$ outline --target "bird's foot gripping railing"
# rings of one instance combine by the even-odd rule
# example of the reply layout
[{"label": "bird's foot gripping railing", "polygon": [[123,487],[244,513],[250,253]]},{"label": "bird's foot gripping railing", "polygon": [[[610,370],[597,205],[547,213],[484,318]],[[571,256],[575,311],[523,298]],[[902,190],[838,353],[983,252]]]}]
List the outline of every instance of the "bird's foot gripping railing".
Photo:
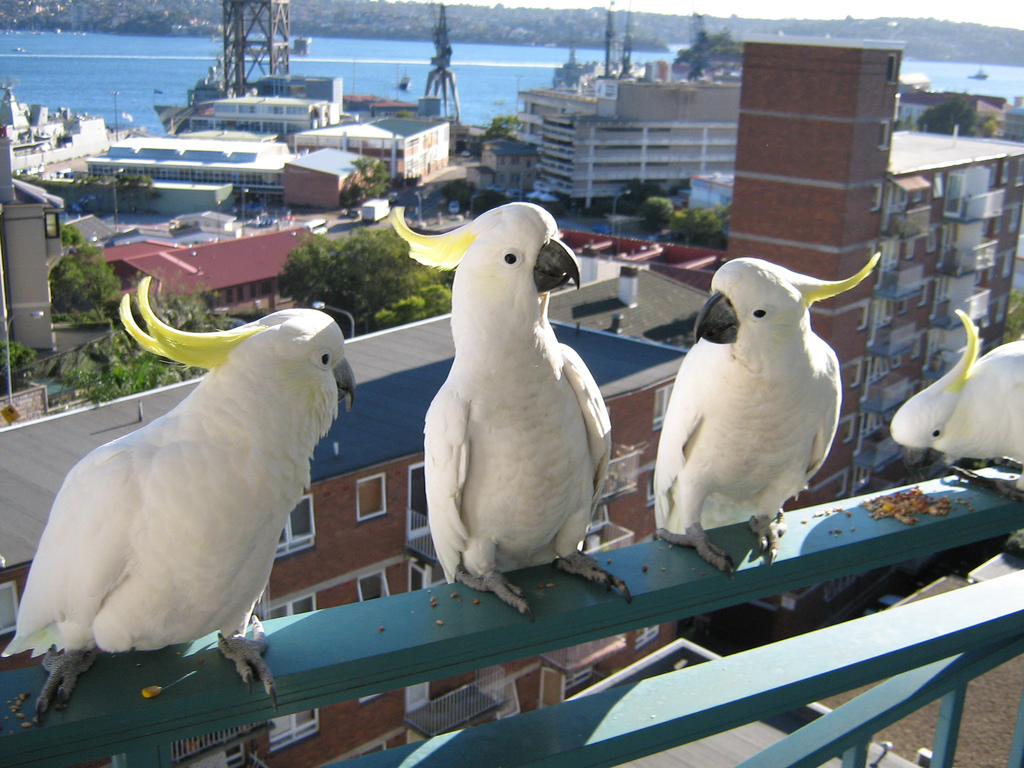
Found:
[{"label": "bird's foot gripping railing", "polygon": [[[609,552],[606,567],[629,582],[633,601],[545,565],[515,573],[512,579],[524,585],[545,583],[545,590],[525,590],[537,616],[534,623],[486,594],[477,602],[454,600],[438,589],[436,609],[421,591],[266,622],[271,647],[265,657],[276,674],[280,716],[463,672],[697,614],[926,555],[1024,527],[1024,506],[951,479],[921,484],[924,492],[953,499],[950,514],[905,525],[894,519],[873,520],[856,499],[788,513],[789,529],[776,562],[767,567],[751,553],[752,538],[745,524],[714,530],[711,537],[740,563],[732,579],[706,565],[690,551],[655,541]],[[750,759],[744,767],[814,766],[841,754],[848,766],[864,765],[871,734],[932,699],[943,698],[943,714],[932,765],[951,766],[965,682],[1024,651],[1024,574],[1007,576],[780,642],[557,705],[349,761],[353,768],[384,766],[609,766],[732,729],[877,680],[890,679]],[[67,709],[47,714],[43,726],[0,730],[0,766],[58,766],[122,753],[129,765],[170,765],[170,742],[276,716],[258,686],[251,694],[209,639],[156,652],[102,655],[79,683]],[[0,675],[0,701],[39,690],[44,675],[38,667]],[[1024,727],[1019,720],[1009,763],[1019,767],[1024,759]],[[152,684],[165,686],[161,696],[144,700],[139,691]]]}]

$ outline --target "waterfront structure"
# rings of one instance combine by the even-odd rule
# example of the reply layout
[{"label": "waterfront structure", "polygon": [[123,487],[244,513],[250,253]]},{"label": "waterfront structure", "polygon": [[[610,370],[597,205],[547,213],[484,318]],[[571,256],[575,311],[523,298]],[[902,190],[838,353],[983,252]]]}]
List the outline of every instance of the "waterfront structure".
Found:
[{"label": "waterfront structure", "polygon": [[216,140],[167,137],[133,137],[112,145],[106,154],[87,158],[88,174],[99,176],[147,176],[157,181],[187,183],[200,188],[233,185],[235,198],[240,202],[244,193],[251,202],[259,198],[268,204],[282,204],[284,195],[284,166],[295,157],[285,144],[277,142]]},{"label": "waterfront structure", "polygon": [[738,84],[698,83],[655,83],[599,79],[595,84],[595,96],[581,96],[544,88],[519,93],[521,127],[517,138],[540,146],[540,176],[536,187],[543,191],[564,195],[589,207],[595,198],[614,198],[633,178],[671,188],[696,174],[732,171],[735,160],[736,136],[740,91]]},{"label": "waterfront structure", "polygon": [[347,124],[303,132],[294,136],[296,152],[312,151],[322,148],[332,148],[383,161],[387,165],[392,178],[415,179],[448,166],[449,156],[450,124],[445,121],[436,122],[401,118],[388,118],[369,123]]},{"label": "waterfront structure", "polygon": [[240,131],[266,137],[273,137],[281,141],[290,141],[295,133],[338,124],[342,119],[339,102],[286,96],[243,96],[216,100],[208,103],[205,108],[178,123],[177,135],[203,131]]},{"label": "waterfront structure", "polygon": [[285,75],[289,73],[290,6],[288,0],[221,0],[223,22],[222,29],[223,59],[225,72],[224,83],[228,96],[241,96],[247,93],[252,84],[251,75],[257,71],[275,75]]},{"label": "waterfront structure", "polygon": [[[463,600],[462,609],[483,611],[496,606],[474,605],[471,590],[445,584],[430,538],[423,480],[423,422],[428,405],[447,375],[454,354],[449,315],[347,340],[346,355],[357,374],[361,407],[341,414],[313,454],[310,490],[293,511],[279,541],[276,560],[260,613],[272,619],[418,589],[425,612],[432,602]],[[329,706],[276,717],[263,727],[235,729],[171,747],[180,760],[206,748],[206,759],[238,761],[255,752],[274,768],[306,768],[414,741],[459,727],[553,704],[673,640],[676,623],[670,621],[472,672]],[[609,558],[613,549],[650,538],[654,528],[648,490],[660,420],[682,351],[668,346],[557,324],[555,334],[578,351],[594,375],[609,406],[614,451],[602,504],[586,538],[586,550]],[[94,447],[156,419],[186,397],[196,385],[193,381],[42,420],[5,432],[0,445],[0,546],[8,560],[0,575],[0,632],[11,631],[18,598],[57,485],[74,462]],[[0,668],[37,664],[24,654],[0,662]],[[627,579],[644,579],[639,567]],[[535,594],[536,584],[523,584],[525,591]],[[603,596],[603,586],[587,586]],[[387,630],[402,631],[388,622]]]},{"label": "waterfront structure", "polygon": [[52,115],[46,106],[36,104],[28,105],[17,102],[11,86],[3,86],[3,93],[0,97],[0,126],[5,127],[7,137],[11,140],[13,153],[12,166],[13,171],[40,172],[45,165],[63,162],[104,151],[108,148],[110,143],[105,123],[103,118],[72,114],[69,109],[61,109]]},{"label": "waterfront structure", "polygon": [[898,447],[887,434],[887,423],[898,406],[947,368],[966,342],[954,309],[964,309],[981,327],[986,348],[1001,340],[1024,194],[1024,146],[1001,141],[893,131],[902,48],[889,42],[759,37],[747,39],[728,256],[757,256],[824,279],[838,279],[855,273],[878,250],[882,255],[876,277],[812,310],[813,329],[836,349],[842,368],[843,398],[839,429],[828,460],[799,500],[802,505],[889,487],[904,476]]}]

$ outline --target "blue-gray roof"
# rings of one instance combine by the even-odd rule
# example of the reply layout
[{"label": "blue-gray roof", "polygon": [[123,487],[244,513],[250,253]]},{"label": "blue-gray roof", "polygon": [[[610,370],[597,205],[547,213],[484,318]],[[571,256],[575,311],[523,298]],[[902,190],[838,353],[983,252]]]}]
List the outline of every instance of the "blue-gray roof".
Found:
[{"label": "blue-gray roof", "polygon": [[[314,482],[422,452],[424,416],[434,396],[447,377],[454,355],[449,315],[396,329],[356,338],[346,344],[346,353],[355,374],[357,385],[355,404],[350,412],[341,414],[315,452],[312,470]],[[553,324],[558,339],[576,349],[592,372],[606,400],[671,379],[676,374],[683,352],[679,349],[562,324]]]}]

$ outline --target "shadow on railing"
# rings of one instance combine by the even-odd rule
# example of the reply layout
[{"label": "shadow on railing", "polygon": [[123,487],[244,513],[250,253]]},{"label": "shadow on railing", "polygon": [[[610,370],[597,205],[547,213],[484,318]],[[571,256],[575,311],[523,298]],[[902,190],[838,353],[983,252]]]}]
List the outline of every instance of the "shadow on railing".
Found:
[{"label": "shadow on railing", "polygon": [[[944,701],[933,766],[951,766],[964,688],[969,680],[1024,651],[1024,573],[1004,577],[756,649],[537,710],[349,761],[353,768],[380,766],[611,766],[729,730],[886,678],[892,678],[743,763],[744,767],[818,766],[830,757],[844,755],[844,766],[864,765],[872,733],[936,698]],[[921,484],[923,492],[952,500],[948,516],[921,518],[914,526],[872,517],[857,498],[788,513],[789,529],[776,562],[766,567],[751,550],[752,538],[745,524],[714,530],[711,537],[739,564],[733,579],[708,567],[691,552],[656,541],[611,551],[606,567],[629,582],[633,601],[547,566],[526,569],[514,579],[523,584],[545,582],[545,589],[526,590],[537,617],[535,623],[485,594],[478,603],[445,599],[429,609],[421,591],[267,621],[270,644],[266,657],[277,678],[280,716],[531,656],[919,557],[1024,527],[1024,506],[950,479]],[[274,717],[275,713],[258,687],[251,695],[209,637],[195,643],[147,653],[102,654],[80,682],[67,710],[49,713],[43,726],[0,730],[0,766],[60,766],[123,753],[118,764],[170,766],[170,743]],[[0,701],[38,690],[45,674],[37,667],[0,674]],[[1020,765],[1024,754],[1024,727],[1018,725],[1009,764]],[[144,700],[140,689],[154,684],[166,687],[159,697]],[[842,512],[843,533],[836,536],[835,512]]]}]

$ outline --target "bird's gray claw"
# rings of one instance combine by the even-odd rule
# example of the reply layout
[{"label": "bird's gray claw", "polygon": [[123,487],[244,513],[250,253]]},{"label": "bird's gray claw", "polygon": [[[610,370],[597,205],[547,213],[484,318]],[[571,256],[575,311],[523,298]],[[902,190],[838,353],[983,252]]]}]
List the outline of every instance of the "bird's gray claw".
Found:
[{"label": "bird's gray claw", "polygon": [[525,598],[522,589],[508,581],[506,577],[500,571],[492,570],[482,575],[473,575],[461,564],[456,569],[455,580],[460,582],[473,589],[490,592],[507,604],[529,617],[531,622],[535,620],[533,610]]},{"label": "bird's gray claw", "polygon": [[272,672],[262,655],[266,651],[268,644],[262,624],[254,615],[252,621],[253,638],[249,639],[242,635],[238,635],[228,638],[218,632],[218,647],[226,658],[234,662],[236,670],[247,686],[251,695],[253,677],[260,679],[277,712],[276,688]]},{"label": "bird's gray claw", "polygon": [[631,601],[631,595],[625,581],[600,567],[594,558],[577,551],[568,555],[556,557],[554,564],[557,568],[565,572],[581,576],[589,580],[603,583],[610,590],[614,587],[623,594],[629,604]]},{"label": "bird's gray claw", "polygon": [[50,703],[55,701],[55,709],[63,709],[76,685],[79,675],[89,669],[96,657],[95,651],[91,650],[66,651],[60,654],[53,644],[47,651],[41,664],[49,674],[37,700],[35,708],[37,722],[41,722],[42,715],[48,710]]}]

